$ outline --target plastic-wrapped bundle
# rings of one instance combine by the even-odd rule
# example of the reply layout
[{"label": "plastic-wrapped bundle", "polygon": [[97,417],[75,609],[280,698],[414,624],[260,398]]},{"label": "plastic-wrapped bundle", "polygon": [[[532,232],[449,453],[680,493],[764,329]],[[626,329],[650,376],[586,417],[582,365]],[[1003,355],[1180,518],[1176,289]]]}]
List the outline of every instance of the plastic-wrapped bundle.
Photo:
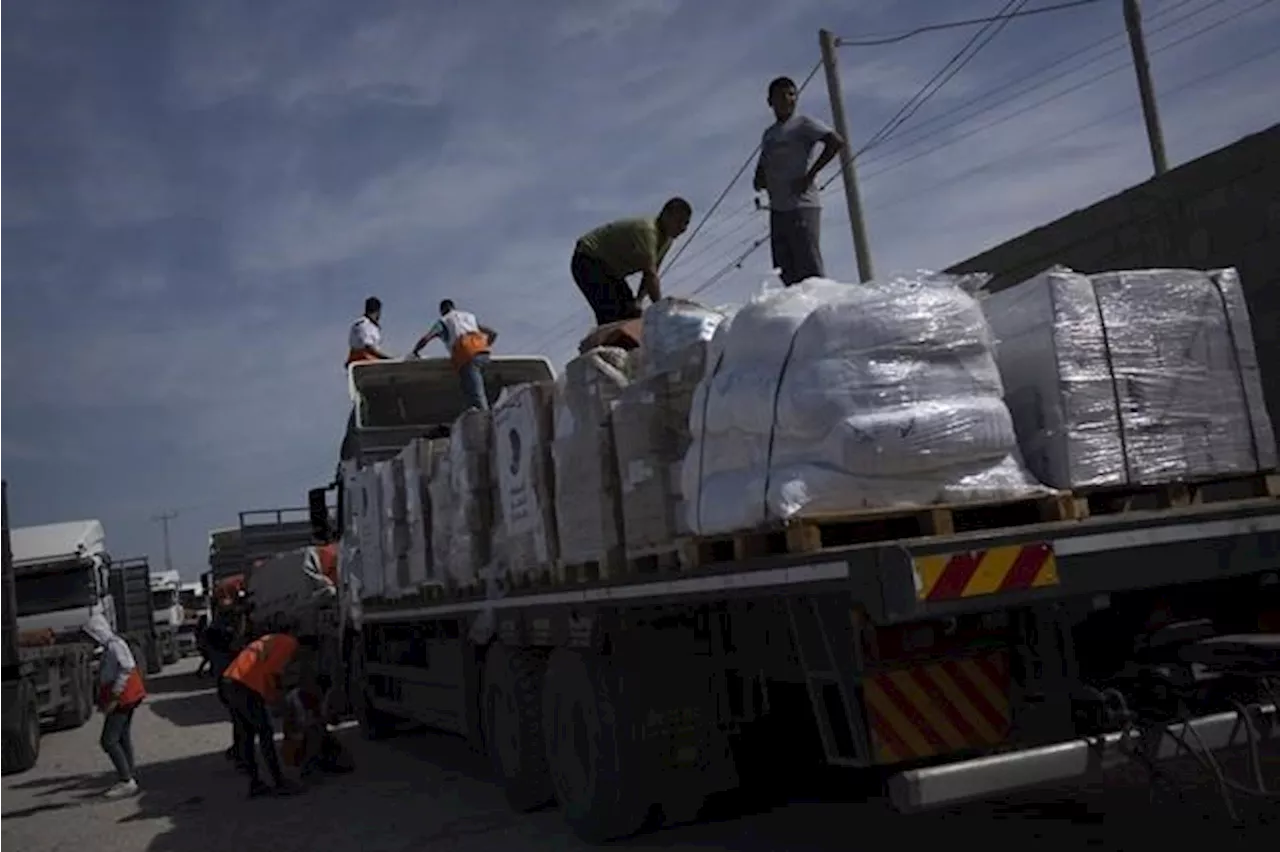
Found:
[{"label": "plastic-wrapped bundle", "polygon": [[802,514],[949,501],[1014,498],[1041,491],[1017,461],[1015,436],[992,352],[992,341],[980,307],[955,278],[925,273],[917,277],[851,286],[820,278],[757,298],[721,325],[709,349],[706,373],[695,394],[689,419],[694,441],[683,459],[682,480],[692,530],[704,535],[725,532]]},{"label": "plastic-wrapped bundle", "polygon": [[983,300],[983,306],[998,341],[998,357],[1027,467],[1049,485],[1062,488],[1152,484],[1269,469],[1276,465],[1276,441],[1265,407],[1247,307],[1235,271],[1151,270],[1084,275],[1059,266]]},{"label": "plastic-wrapped bundle", "polygon": [[493,490],[489,461],[491,422],[488,411],[468,410],[452,424],[448,452],[438,458],[429,482],[432,529],[432,553],[435,572],[458,584],[470,583],[478,579],[480,569],[489,563],[493,507]]},{"label": "plastic-wrapped bundle", "polygon": [[493,529],[495,562],[505,573],[515,575],[550,567],[557,557],[556,524],[554,514],[554,476],[550,450],[554,385],[550,382],[523,384],[507,389],[493,410],[492,419],[494,436],[491,465],[498,492]]},{"label": "plastic-wrapped bundle", "polygon": [[650,306],[644,313],[639,371],[642,378],[674,371],[691,369],[701,372],[708,343],[725,317],[724,313],[687,300],[672,298],[665,298]]},{"label": "plastic-wrapped bundle", "polygon": [[552,452],[555,470],[555,513],[562,560],[572,563],[617,559],[622,543],[621,492],[617,474],[613,435],[607,416],[611,406],[631,380],[630,352],[618,348],[600,347],[570,361],[557,383]]}]

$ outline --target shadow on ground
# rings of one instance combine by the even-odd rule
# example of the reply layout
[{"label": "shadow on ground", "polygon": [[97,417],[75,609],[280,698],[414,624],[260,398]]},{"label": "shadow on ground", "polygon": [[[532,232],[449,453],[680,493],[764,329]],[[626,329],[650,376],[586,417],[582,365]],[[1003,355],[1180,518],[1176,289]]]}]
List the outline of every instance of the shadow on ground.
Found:
[{"label": "shadow on ground", "polygon": [[184,692],[210,692],[215,689],[216,681],[210,676],[198,676],[192,671],[168,671],[146,677],[146,688],[149,695],[161,695]]},{"label": "shadow on ground", "polygon": [[203,693],[176,695],[172,697],[158,696],[149,696],[148,705],[153,713],[175,725],[184,727],[222,722],[230,722],[228,712],[212,693]]}]

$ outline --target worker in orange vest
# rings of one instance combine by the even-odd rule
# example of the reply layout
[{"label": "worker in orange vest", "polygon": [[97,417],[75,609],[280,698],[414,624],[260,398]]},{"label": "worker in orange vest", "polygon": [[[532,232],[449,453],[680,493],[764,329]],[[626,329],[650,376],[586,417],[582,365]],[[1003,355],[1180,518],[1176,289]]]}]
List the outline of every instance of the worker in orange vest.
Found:
[{"label": "worker in orange vest", "polygon": [[433,340],[440,339],[449,350],[452,364],[459,376],[461,387],[471,406],[481,410],[489,410],[482,368],[489,363],[492,345],[497,337],[497,332],[479,323],[474,314],[457,309],[453,301],[445,298],[439,305],[440,317],[419,340],[410,353],[411,358],[419,358],[421,350]]},{"label": "worker in orange vest", "polygon": [[114,632],[102,613],[94,613],[82,630],[103,649],[99,666],[99,687],[97,703],[105,718],[99,743],[111,761],[117,773],[117,782],[103,793],[108,798],[120,798],[136,794],[139,788],[135,776],[135,761],[131,735],[131,728],[134,712],[146,696],[145,686],[133,654],[126,641]]},{"label": "worker in orange vest", "polygon": [[256,739],[277,793],[295,792],[297,787],[284,779],[274,741],[274,728],[268,708],[282,702],[284,681],[293,671],[286,673],[287,667],[295,671],[301,657],[319,649],[315,636],[294,637],[286,633],[273,633],[264,635],[249,643],[226,668],[222,674],[223,696],[232,713],[235,745],[239,748],[239,767],[250,775],[250,797],[259,796],[272,791],[260,778],[254,751],[254,744]]}]

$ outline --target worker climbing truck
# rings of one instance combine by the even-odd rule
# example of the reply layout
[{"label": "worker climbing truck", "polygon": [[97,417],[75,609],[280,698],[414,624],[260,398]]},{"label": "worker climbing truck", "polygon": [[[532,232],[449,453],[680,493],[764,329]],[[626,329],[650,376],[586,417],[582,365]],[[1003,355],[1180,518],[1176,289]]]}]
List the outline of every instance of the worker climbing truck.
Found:
[{"label": "worker climbing truck", "polygon": [[[1133,757],[1148,763],[1191,748],[1208,756],[1273,732],[1276,709],[1261,676],[1276,674],[1280,604],[1280,479],[1269,473],[1103,494],[1054,492],[1001,503],[946,503],[804,517],[724,536],[684,537],[659,547],[605,551],[593,562],[518,560],[494,547],[487,569],[470,578],[458,570],[459,553],[492,529],[510,537],[541,522],[547,460],[538,456],[536,435],[562,437],[560,406],[553,425],[518,411],[553,378],[544,358],[495,358],[485,373],[494,412],[467,411],[447,361],[373,362],[349,369],[353,406],[336,478],[338,523],[330,525],[326,489],[312,491],[316,536],[339,541],[345,681],[356,715],[368,737],[388,737],[408,721],[463,735],[487,752],[512,806],[527,810],[554,801],[580,837],[594,841],[633,833],[660,811],[669,821],[691,818],[710,794],[797,775],[810,762],[855,768],[883,781],[892,802],[905,813],[1085,778],[1093,769]],[[663,401],[660,381],[614,405],[611,415],[626,522],[652,506],[640,489],[661,465],[624,463],[623,439]],[[462,515],[458,495],[479,500],[498,491],[517,495],[449,527],[440,517]],[[429,543],[425,558],[415,525],[452,534]],[[557,464],[556,490],[582,485]],[[529,465],[543,467],[542,480],[513,483]],[[396,473],[416,465],[427,487]],[[477,422],[492,428],[467,446]],[[558,512],[584,508],[555,499]]]}]

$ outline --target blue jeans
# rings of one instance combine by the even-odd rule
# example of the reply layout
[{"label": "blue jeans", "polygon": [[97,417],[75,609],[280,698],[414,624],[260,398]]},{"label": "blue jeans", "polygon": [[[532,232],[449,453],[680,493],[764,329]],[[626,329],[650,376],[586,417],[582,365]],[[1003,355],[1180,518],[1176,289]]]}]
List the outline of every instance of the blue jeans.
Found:
[{"label": "blue jeans", "polygon": [[131,725],[136,706],[112,711],[105,716],[100,742],[101,746],[110,759],[116,771],[119,782],[126,782],[134,778],[134,756],[131,738]]},{"label": "blue jeans", "polygon": [[490,357],[488,353],[482,353],[477,355],[458,372],[462,389],[471,405],[482,410],[489,410],[482,368],[488,364]]}]

